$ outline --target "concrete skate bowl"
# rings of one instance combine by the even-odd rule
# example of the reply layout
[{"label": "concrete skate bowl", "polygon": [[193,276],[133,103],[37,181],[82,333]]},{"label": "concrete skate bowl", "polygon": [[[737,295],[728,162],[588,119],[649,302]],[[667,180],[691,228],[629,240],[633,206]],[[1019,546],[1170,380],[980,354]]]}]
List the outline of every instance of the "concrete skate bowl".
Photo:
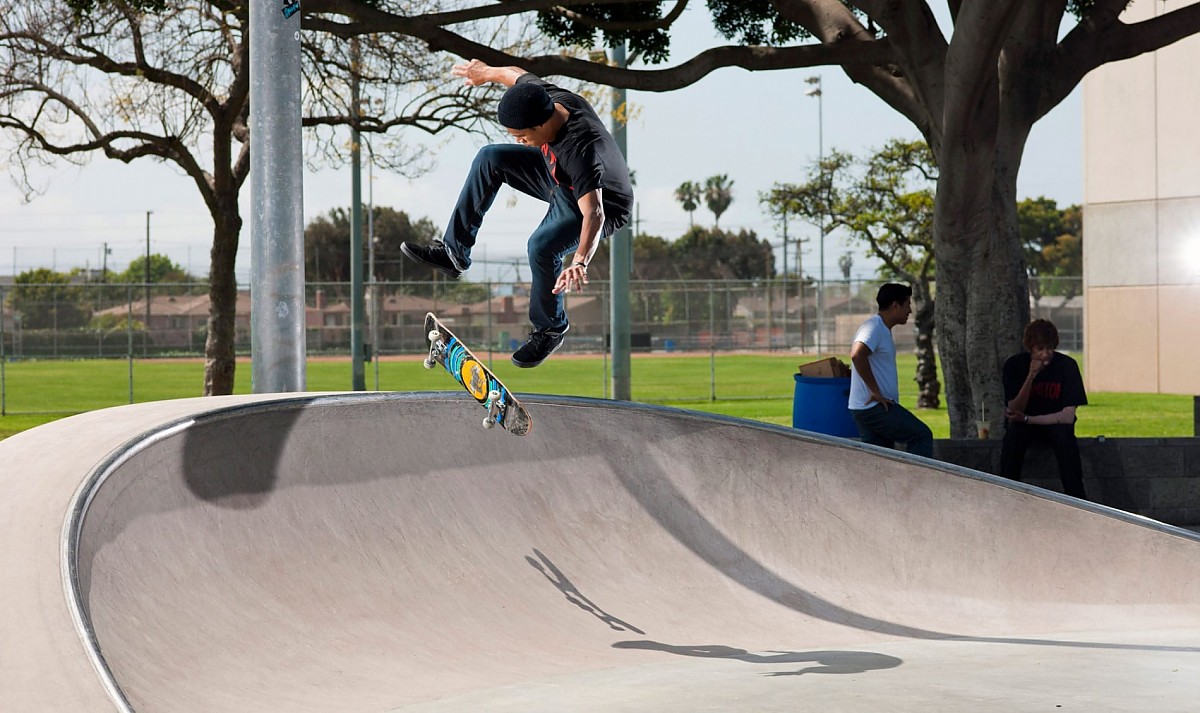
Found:
[{"label": "concrete skate bowl", "polygon": [[7,500],[0,514],[9,587],[0,602],[0,709],[35,711],[711,711],[1044,710],[1189,710],[1200,693],[1200,543],[1189,533],[996,478],[841,440],[689,412],[592,400],[529,396],[535,430],[525,438],[480,428],[483,412],[459,393],[243,397],[148,404],[76,416],[0,442]]}]

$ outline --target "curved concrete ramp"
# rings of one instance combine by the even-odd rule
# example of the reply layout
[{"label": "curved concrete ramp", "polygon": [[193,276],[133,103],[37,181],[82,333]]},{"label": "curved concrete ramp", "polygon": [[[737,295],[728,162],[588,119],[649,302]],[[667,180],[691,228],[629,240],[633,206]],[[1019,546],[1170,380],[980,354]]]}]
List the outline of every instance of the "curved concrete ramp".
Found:
[{"label": "curved concrete ramp", "polygon": [[839,440],[679,411],[590,400],[529,397],[535,429],[526,439],[481,429],[482,410],[460,394],[235,397],[147,404],[80,415],[0,442],[0,567],[8,579],[0,598],[0,711],[278,711],[620,711],[1189,710],[1200,693],[1200,542],[1190,533],[982,475]]}]

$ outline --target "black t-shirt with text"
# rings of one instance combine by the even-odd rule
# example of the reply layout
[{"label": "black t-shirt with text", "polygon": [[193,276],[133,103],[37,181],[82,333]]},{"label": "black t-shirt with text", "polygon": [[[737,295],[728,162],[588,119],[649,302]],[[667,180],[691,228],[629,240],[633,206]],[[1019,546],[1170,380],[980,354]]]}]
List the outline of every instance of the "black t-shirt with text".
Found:
[{"label": "black t-shirt with text", "polygon": [[564,106],[569,113],[569,118],[554,139],[542,149],[554,180],[571,192],[577,201],[579,197],[597,189],[602,189],[601,197],[606,220],[601,234],[606,238],[629,222],[632,213],[633,193],[627,165],[614,139],[590,105],[580,96],[543,80],[529,72],[518,78],[517,82],[534,82],[545,88],[553,101]]},{"label": "black t-shirt with text", "polygon": [[[1035,416],[1056,413],[1069,406],[1082,406],[1088,403],[1080,371],[1076,362],[1069,356],[1056,352],[1049,364],[1042,368],[1034,379],[1025,411],[1026,415]],[[1017,396],[1028,374],[1032,353],[1025,351],[1008,358],[1003,366],[1003,383],[1006,403]]]}]

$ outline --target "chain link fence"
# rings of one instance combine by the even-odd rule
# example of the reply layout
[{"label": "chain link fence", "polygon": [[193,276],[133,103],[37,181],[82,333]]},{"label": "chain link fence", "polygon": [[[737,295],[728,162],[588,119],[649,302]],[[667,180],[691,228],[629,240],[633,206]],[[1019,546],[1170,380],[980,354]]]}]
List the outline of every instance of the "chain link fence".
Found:
[{"label": "chain link fence", "polygon": [[[824,282],[765,281],[633,281],[630,298],[633,353],[666,353],[791,352],[801,354],[847,354],[856,329],[876,309],[874,298],[879,282],[860,279]],[[206,284],[62,284],[0,286],[0,389],[6,386],[3,365],[24,360],[150,360],[167,357],[204,358],[210,303]],[[513,351],[524,341],[528,330],[529,284],[510,282],[437,281],[433,282],[380,282],[366,286],[363,331],[369,354],[386,356],[423,354],[427,347],[423,325],[426,312],[435,312],[467,343],[482,350]],[[306,286],[306,342],[309,356],[349,357],[352,325],[351,288],[347,283],[313,283]],[[563,351],[601,355],[607,350],[611,331],[608,283],[593,282],[585,292],[569,294],[566,299],[572,329]],[[1051,319],[1059,327],[1064,351],[1083,349],[1081,279],[1055,278],[1033,283],[1032,315]],[[239,290],[235,314],[237,354],[247,356],[250,348],[250,288]],[[899,349],[916,342],[912,328],[895,332]]]}]

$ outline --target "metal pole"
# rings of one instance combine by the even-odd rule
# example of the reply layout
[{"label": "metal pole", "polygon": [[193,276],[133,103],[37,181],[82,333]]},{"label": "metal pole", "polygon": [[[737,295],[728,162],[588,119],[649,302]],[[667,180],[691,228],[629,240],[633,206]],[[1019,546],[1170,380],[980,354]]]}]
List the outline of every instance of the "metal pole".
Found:
[{"label": "metal pole", "polygon": [[715,358],[716,347],[715,320],[715,296],[712,282],[708,282],[709,321],[710,345],[710,402],[716,402],[716,381]]},{"label": "metal pole", "polygon": [[[629,293],[632,256],[632,237],[630,229],[627,225],[613,234],[610,252],[611,314],[612,396],[616,400],[631,400],[631,319]],[[613,88],[613,136],[623,156],[628,160],[626,133],[626,93],[625,89]],[[614,63],[619,69],[627,66],[625,45],[623,41],[612,47]]]},{"label": "metal pole", "polygon": [[150,329],[151,315],[151,299],[150,284],[151,280],[150,267],[150,225],[151,211],[146,211],[146,221],[145,238],[146,246],[145,255],[144,278],[145,284],[144,288],[145,294],[145,323],[143,335],[143,356],[146,356],[148,338]]},{"label": "metal pole", "polygon": [[493,336],[493,305],[494,295],[492,282],[490,276],[487,281],[487,319],[485,337],[485,343],[487,344],[488,356],[487,355],[489,369],[493,368],[494,343],[492,342]]},{"label": "metal pole", "polygon": [[[788,253],[787,249],[788,239],[788,231],[787,212],[785,211],[782,217],[783,222],[782,231],[783,249],[782,292],[782,319],[783,347],[788,349],[788,305],[789,301],[788,286]],[[799,250],[799,244],[797,244],[797,250]]]},{"label": "metal pole", "polygon": [[251,186],[251,233],[252,389],[254,393],[272,393],[304,390],[306,385],[302,183],[300,7],[298,0],[280,5],[259,0],[250,4]]},{"label": "metal pole", "polygon": [[133,289],[131,285],[127,287],[127,368],[128,400],[130,404],[134,404],[134,370],[133,343],[134,339],[133,334],[133,302],[132,297]]},{"label": "metal pole", "polygon": [[767,277],[765,282],[766,290],[766,338],[768,351],[774,351],[773,329],[774,325],[773,310],[774,305],[773,296],[775,282],[773,275]]},{"label": "metal pole", "polygon": [[352,38],[350,46],[351,92],[351,126],[352,194],[350,250],[351,298],[351,332],[352,390],[365,391],[363,326],[364,306],[362,238],[361,143],[358,120],[360,114],[358,73],[360,61],[359,42],[357,38]]},{"label": "metal pole", "polygon": [[[825,276],[825,248],[826,226],[823,214],[820,218],[819,255],[820,284],[819,299],[819,328],[818,335],[821,340],[818,347],[818,354],[823,353],[825,322],[826,285]],[[823,93],[818,93],[818,117],[819,161],[823,164]],[[818,90],[821,86],[820,79],[818,76]]]},{"label": "metal pole", "polygon": [[368,279],[371,293],[371,309],[369,317],[369,327],[373,358],[374,384],[374,390],[379,391],[379,362],[381,351],[378,336],[379,301],[378,296],[378,286],[375,271],[375,243],[373,213],[373,151],[369,143],[367,145],[369,158],[368,167],[368,209],[367,213],[369,258],[368,271]]},{"label": "metal pole", "polygon": [[6,357],[4,341],[5,328],[4,311],[5,296],[4,290],[0,287],[0,416],[6,415],[6,378],[5,367]]},{"label": "metal pole", "polygon": [[[610,389],[611,385],[610,374],[610,349],[603,349],[603,356],[602,377],[603,389],[603,398],[610,398]],[[606,289],[602,295],[602,334],[611,334],[609,325],[609,321],[611,316],[611,291]]]},{"label": "metal pole", "polygon": [[[823,214],[821,214],[819,228],[819,272],[817,302],[818,302],[817,347],[818,354],[822,353],[824,344],[823,335],[825,319],[825,245],[826,227]],[[807,78],[808,83],[815,84],[815,88],[808,93],[818,99],[818,153],[819,167],[823,160],[823,96],[821,76]]]}]

